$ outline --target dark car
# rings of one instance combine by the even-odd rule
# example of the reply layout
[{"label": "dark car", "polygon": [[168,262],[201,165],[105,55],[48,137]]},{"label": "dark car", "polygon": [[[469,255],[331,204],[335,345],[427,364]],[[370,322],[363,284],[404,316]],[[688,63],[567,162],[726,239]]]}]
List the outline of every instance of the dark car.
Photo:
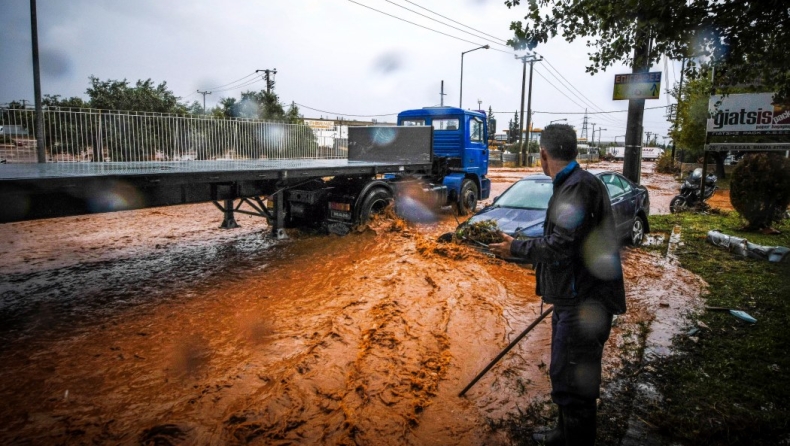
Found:
[{"label": "dark car", "polygon": [[[493,201],[491,205],[484,208],[459,226],[459,231],[467,225],[492,220],[500,230],[516,238],[539,237],[543,235],[543,228],[549,201],[553,192],[551,177],[541,174],[534,174],[517,181]],[[649,195],[646,187],[633,183],[619,173],[608,171],[589,170],[604,183],[609,194],[618,233],[623,239],[636,246],[640,245],[649,229],[648,223],[649,207]]]}]

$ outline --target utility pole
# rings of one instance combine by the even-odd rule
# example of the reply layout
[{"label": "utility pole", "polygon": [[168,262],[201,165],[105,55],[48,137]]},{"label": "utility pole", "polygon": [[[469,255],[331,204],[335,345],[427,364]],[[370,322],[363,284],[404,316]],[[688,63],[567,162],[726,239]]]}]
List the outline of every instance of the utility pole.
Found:
[{"label": "utility pole", "polygon": [[440,106],[443,107],[444,107],[444,96],[446,96],[446,94],[444,92],[444,82],[442,79],[441,83],[440,98]]},{"label": "utility pole", "polygon": [[38,163],[46,163],[46,158],[44,134],[43,112],[41,94],[39,55],[37,25],[37,15],[36,0],[30,0],[31,35],[34,89],[35,113],[35,131],[37,150],[37,159]]},{"label": "utility pole", "polygon": [[592,137],[591,142],[594,143],[595,135],[595,129],[596,123],[591,123],[592,127]]},{"label": "utility pole", "polygon": [[[521,59],[524,67],[522,83],[521,120],[519,131],[519,141],[522,142],[521,147],[521,165],[524,166],[526,165],[528,147],[531,139],[531,117],[532,113],[531,108],[531,98],[534,63],[544,60],[542,56],[538,59],[536,58],[534,53],[520,57],[516,56],[516,59]],[[526,63],[530,62],[530,74],[527,111],[527,140],[525,145],[521,140],[521,135],[523,127],[524,111],[524,85],[526,77]]]},{"label": "utility pole", "polygon": [[271,93],[273,89],[275,84],[274,77],[277,73],[276,67],[275,69],[268,69],[256,70],[256,73],[260,72],[264,72],[264,79],[266,83],[267,93]]},{"label": "utility pole", "polygon": [[[630,99],[629,103],[625,142],[623,169],[623,175],[635,183],[640,185],[641,175],[641,153],[645,99]],[[649,71],[649,62],[651,50],[651,37],[642,18],[637,18],[634,54],[632,69],[632,73],[643,73]]]},{"label": "utility pole", "polygon": [[208,94],[212,94],[212,92],[208,91],[203,91],[197,90],[197,94],[198,93],[203,95],[203,108],[204,116],[206,113],[206,95]]},{"label": "utility pole", "polygon": [[481,110],[481,105],[482,101],[479,99],[477,100],[478,104],[478,110]]},{"label": "utility pole", "polygon": [[646,136],[647,136],[645,144],[646,146],[650,144],[650,137],[653,133],[649,131],[647,133],[646,131]]}]

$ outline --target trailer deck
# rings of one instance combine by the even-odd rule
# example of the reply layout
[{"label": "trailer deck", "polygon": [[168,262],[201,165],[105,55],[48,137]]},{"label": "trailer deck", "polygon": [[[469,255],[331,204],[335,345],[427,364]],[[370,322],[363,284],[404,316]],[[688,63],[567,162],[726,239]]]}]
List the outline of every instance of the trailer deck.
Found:
[{"label": "trailer deck", "polygon": [[[348,159],[217,160],[195,161],[68,163],[15,164],[0,164],[0,223],[150,207],[213,201],[224,211],[232,210],[232,200],[275,194],[282,189],[316,178],[340,176],[373,176],[390,173],[418,173],[431,172],[431,128],[384,128],[368,127],[350,132]],[[225,201],[225,209],[218,205]]]}]

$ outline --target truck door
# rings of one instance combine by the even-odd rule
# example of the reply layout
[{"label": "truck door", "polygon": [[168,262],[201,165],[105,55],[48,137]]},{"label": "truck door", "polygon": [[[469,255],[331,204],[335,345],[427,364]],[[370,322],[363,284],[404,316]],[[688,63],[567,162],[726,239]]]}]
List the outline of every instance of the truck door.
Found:
[{"label": "truck door", "polygon": [[486,131],[486,124],[484,120],[476,116],[470,116],[465,116],[466,124],[466,128],[464,145],[463,164],[467,172],[483,175],[487,172],[488,164],[487,138]]}]

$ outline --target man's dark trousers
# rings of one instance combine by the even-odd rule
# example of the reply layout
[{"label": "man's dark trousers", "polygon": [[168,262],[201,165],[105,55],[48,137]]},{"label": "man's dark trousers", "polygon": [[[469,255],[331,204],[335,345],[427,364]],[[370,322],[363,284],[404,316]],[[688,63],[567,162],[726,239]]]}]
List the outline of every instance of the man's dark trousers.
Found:
[{"label": "man's dark trousers", "polygon": [[603,347],[611,332],[612,316],[598,300],[589,299],[576,305],[555,305],[552,320],[552,337],[550,374],[552,385],[552,399],[560,408],[564,416],[564,431],[567,445],[594,445],[596,430],[596,400],[600,394],[600,390]]}]

